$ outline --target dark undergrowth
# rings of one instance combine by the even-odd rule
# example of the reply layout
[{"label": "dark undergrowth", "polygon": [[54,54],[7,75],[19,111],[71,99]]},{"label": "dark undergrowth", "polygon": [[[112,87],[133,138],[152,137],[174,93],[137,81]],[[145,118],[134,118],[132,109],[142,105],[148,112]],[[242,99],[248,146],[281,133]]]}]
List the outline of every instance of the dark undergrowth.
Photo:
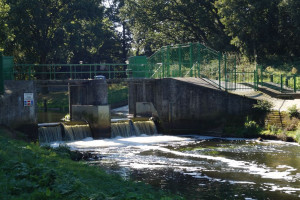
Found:
[{"label": "dark undergrowth", "polygon": [[70,159],[70,155],[62,151],[58,151],[48,148],[42,148],[37,144],[24,142],[24,141],[13,139],[10,131],[0,127],[0,200],[11,199],[65,199],[79,199],[83,200],[102,199],[107,199],[111,200],[116,199],[162,199],[160,200],[182,199],[183,198],[167,193],[166,191],[156,190],[150,186],[142,183],[136,183],[128,181],[124,181],[120,176],[114,175],[110,175],[106,173],[98,167],[94,166],[89,166],[83,162],[75,162]]}]

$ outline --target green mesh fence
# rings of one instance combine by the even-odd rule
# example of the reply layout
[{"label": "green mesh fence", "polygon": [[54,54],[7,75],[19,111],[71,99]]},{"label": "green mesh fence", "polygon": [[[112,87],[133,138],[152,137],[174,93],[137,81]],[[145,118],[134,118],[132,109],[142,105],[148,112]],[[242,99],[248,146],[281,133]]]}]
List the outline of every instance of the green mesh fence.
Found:
[{"label": "green mesh fence", "polygon": [[181,77],[200,77],[205,79],[218,87],[226,90],[247,89],[253,89],[257,85],[255,84],[256,78],[255,71],[242,72],[237,71],[236,66],[236,60],[232,58],[227,58],[227,56],[220,53],[199,43],[189,43],[163,47],[150,57],[147,60],[149,69],[152,73],[151,78]]}]

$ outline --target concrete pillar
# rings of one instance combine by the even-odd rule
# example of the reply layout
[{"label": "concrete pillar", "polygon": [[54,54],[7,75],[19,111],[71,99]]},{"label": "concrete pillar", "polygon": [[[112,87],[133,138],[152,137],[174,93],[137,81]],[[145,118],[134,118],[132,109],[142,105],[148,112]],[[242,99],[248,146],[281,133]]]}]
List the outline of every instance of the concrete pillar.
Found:
[{"label": "concrete pillar", "polygon": [[92,132],[94,138],[97,139],[105,137],[111,137],[110,111],[110,107],[108,104],[108,86],[105,80],[89,80],[77,84],[69,85],[69,97],[70,113],[70,117],[74,120],[80,120],[87,121],[90,125]]}]

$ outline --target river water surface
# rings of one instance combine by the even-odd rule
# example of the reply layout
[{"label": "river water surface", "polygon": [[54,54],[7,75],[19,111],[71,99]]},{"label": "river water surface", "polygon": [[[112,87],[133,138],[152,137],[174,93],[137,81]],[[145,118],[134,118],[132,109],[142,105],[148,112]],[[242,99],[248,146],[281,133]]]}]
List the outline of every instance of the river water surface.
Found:
[{"label": "river water surface", "polygon": [[99,140],[95,140],[88,138],[82,141],[71,142],[67,143],[71,148],[81,151],[88,151],[105,157],[99,161],[91,161],[88,163],[101,166],[110,173],[117,173],[126,179],[131,179],[135,181],[140,181],[148,183],[156,187],[169,190],[173,193],[178,193],[190,199],[300,199],[300,145],[293,143],[289,143],[278,141],[264,141],[224,138],[217,138],[198,136],[165,136],[161,135],[149,136],[144,135],[139,137],[121,138]]}]

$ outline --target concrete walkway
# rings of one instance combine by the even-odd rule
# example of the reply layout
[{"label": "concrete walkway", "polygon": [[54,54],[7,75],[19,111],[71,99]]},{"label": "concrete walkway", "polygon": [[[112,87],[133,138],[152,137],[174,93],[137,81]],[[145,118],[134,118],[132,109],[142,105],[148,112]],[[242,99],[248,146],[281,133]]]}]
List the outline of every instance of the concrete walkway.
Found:
[{"label": "concrete walkway", "polygon": [[283,111],[287,111],[290,106],[296,105],[299,110],[300,108],[300,99],[288,100],[274,98],[264,93],[257,91],[234,91],[232,93],[244,96],[255,99],[261,100],[265,100],[269,101],[273,103],[273,110]]}]

